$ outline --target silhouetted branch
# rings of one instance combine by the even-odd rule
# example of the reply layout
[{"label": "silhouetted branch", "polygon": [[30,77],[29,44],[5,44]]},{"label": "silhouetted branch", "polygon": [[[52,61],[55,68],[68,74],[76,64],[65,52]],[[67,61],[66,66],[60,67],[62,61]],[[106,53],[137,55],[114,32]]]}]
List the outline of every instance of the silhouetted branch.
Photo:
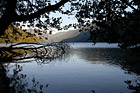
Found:
[{"label": "silhouetted branch", "polygon": [[45,8],[41,9],[40,9],[36,12],[29,15],[20,15],[18,16],[17,14],[16,21],[25,21],[30,20],[34,18],[40,17],[40,15],[44,14],[44,13],[57,10],[67,2],[70,0],[61,0],[60,2],[54,5],[46,6]]},{"label": "silhouetted branch", "polygon": [[69,45],[65,44],[47,44],[45,45],[37,43],[33,43],[24,45],[24,43],[20,44],[11,45],[10,47],[4,47],[0,48],[0,54],[1,60],[7,60],[8,62],[8,59],[15,60],[22,60],[34,58],[43,59],[43,58],[46,59],[53,59],[58,57],[64,54],[68,51],[69,51],[70,48]]}]

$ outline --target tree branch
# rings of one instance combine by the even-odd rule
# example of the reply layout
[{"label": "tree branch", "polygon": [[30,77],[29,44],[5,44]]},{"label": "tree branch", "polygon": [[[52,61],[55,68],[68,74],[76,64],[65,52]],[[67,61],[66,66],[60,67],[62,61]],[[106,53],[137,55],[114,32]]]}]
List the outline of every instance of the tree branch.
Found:
[{"label": "tree branch", "polygon": [[133,9],[134,10],[136,10],[136,8],[133,8],[135,7],[131,5],[132,2],[131,0],[131,3],[127,3],[129,7]]},{"label": "tree branch", "polygon": [[[14,17],[12,16],[16,13],[15,9],[16,9],[17,0],[14,0],[10,1],[12,0],[7,0],[6,9],[4,13],[3,14],[2,18],[6,16],[7,18],[7,16],[12,17]],[[10,13],[11,16],[9,16]]]},{"label": "tree branch", "polygon": [[39,15],[45,14],[43,13],[57,10],[62,6],[70,0],[61,0],[60,2],[54,5],[51,5],[46,7],[42,9],[40,9],[36,12],[29,15],[19,15],[21,16],[17,15],[16,20],[17,21],[25,21],[39,17],[41,16]]}]

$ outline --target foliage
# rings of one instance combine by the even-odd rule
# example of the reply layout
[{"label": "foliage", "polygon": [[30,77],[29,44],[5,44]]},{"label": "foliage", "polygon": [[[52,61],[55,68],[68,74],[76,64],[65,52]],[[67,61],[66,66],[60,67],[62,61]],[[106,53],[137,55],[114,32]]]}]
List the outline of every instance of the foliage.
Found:
[{"label": "foliage", "polygon": [[[86,0],[86,2],[85,3],[77,14],[76,16],[81,25],[89,25],[90,27],[91,29],[85,29],[91,31],[91,34],[90,39],[96,42],[96,40],[98,40],[110,43],[118,43],[119,46],[123,48],[125,48],[131,46],[136,46],[139,42],[140,44],[140,26],[139,28],[140,22],[140,1],[136,0],[114,0],[93,0],[93,2],[89,1],[91,0]],[[91,24],[92,23],[97,23],[95,24],[101,28],[94,30],[92,30],[93,26],[90,26]]]},{"label": "foliage", "polygon": [[40,82],[36,80],[36,78],[35,77],[31,78],[27,75],[23,73],[22,74],[23,68],[23,66],[17,63],[16,63],[12,65],[8,64],[9,63],[5,64],[1,64],[1,62],[0,65],[2,65],[3,68],[0,70],[4,70],[3,74],[1,74],[1,78],[3,78],[2,82],[0,82],[1,83],[0,88],[0,92],[3,93],[20,93],[18,92],[23,93],[43,93],[44,90],[46,90],[46,88],[50,85],[46,83],[47,84],[40,84]]},{"label": "foliage", "polygon": [[33,42],[31,43],[36,42],[45,42],[45,40],[40,39],[39,40],[37,36],[36,38],[36,36],[29,33],[25,32],[22,30],[14,26],[10,25],[8,28],[8,29],[5,30],[5,34],[0,37],[0,43],[24,43],[22,42],[26,43],[24,42],[29,43],[30,43]]},{"label": "foliage", "polygon": [[[60,28],[60,19],[62,18],[53,18],[49,17],[50,12],[55,12],[53,11],[57,10],[67,2],[70,0],[62,0],[58,2],[59,1],[43,0],[11,0],[13,1],[5,0],[1,0],[0,3],[0,9],[1,7],[0,12],[0,35],[3,34],[4,30],[12,23],[14,23],[18,21],[19,22],[23,21],[23,23],[26,23],[27,21],[31,24],[27,26],[34,26],[34,25],[39,27],[43,27],[47,29],[51,26],[51,27],[55,27]],[[44,25],[41,19],[39,18],[45,18]],[[16,25],[19,25],[19,23],[16,23]],[[10,17],[9,15],[10,13]],[[50,20],[51,19],[53,20]],[[35,24],[36,23],[38,24]]]},{"label": "foliage", "polygon": [[[140,32],[140,26],[139,28],[140,22],[140,1],[138,0],[58,0],[60,1],[54,0],[5,0],[1,0],[0,5],[0,16],[1,14],[0,23],[0,34],[3,34],[3,32],[8,26],[8,25],[12,23],[16,25],[21,25],[18,22],[24,21],[22,22],[25,23],[27,22],[31,24],[27,26],[36,26],[42,28],[48,29],[50,27],[54,27],[60,30],[63,28],[63,29],[67,29],[70,27],[78,28],[82,28],[84,26],[89,26],[87,27],[91,29],[86,29],[91,31],[91,38],[95,43],[97,37],[103,41],[110,43],[119,43],[119,46],[124,48],[127,47],[132,46],[136,46],[139,42],[140,44],[140,36],[139,38]],[[70,16],[73,15],[77,18],[78,23],[66,25],[67,26],[61,27],[60,25],[62,22],[62,17],[52,17],[51,18],[50,13],[54,12],[52,13],[58,13]],[[96,22],[96,25],[100,27],[100,29],[92,30],[92,28],[95,28],[90,24],[95,24]],[[44,21],[42,20],[40,19],[44,19]]]}]

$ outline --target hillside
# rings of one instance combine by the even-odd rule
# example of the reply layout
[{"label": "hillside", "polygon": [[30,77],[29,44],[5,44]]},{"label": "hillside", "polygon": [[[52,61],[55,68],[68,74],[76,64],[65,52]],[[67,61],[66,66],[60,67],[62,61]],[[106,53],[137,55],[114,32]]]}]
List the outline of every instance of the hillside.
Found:
[{"label": "hillside", "polygon": [[48,35],[48,39],[47,42],[61,42],[66,39],[75,37],[79,34],[80,34],[79,30],[68,30],[70,31],[55,33],[57,34]]},{"label": "hillside", "polygon": [[86,32],[80,32],[77,36],[70,38],[68,38],[61,41],[63,42],[89,42],[89,40],[88,40],[90,36],[90,32],[88,31]]},{"label": "hillside", "polygon": [[79,32],[79,29],[75,30],[70,30],[63,32],[61,32],[54,34],[49,35],[51,34],[46,35],[48,36],[48,40],[45,42],[91,42],[89,41],[90,33],[89,31],[81,32]]},{"label": "hillside", "polygon": [[63,40],[75,37],[79,34],[80,34],[79,29],[75,30],[64,30],[58,31],[53,33],[53,30],[52,33],[54,34],[49,34],[49,31],[45,30],[43,30],[35,28],[30,28],[32,29],[27,29],[27,31],[26,32],[36,35],[37,37],[42,39],[46,41],[47,42],[62,42]]},{"label": "hillside", "polygon": [[37,39],[39,38],[34,35],[26,32],[25,32],[19,28],[14,26],[10,25],[7,30],[5,30],[4,36],[3,34],[0,38],[0,43],[24,43],[22,42],[26,43],[30,43],[41,42],[45,42],[45,41],[41,39]]}]

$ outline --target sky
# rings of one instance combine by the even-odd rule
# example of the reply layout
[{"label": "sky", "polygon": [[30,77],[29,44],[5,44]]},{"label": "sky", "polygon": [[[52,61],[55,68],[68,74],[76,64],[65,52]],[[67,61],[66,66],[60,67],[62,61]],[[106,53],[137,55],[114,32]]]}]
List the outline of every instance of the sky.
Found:
[{"label": "sky", "polygon": [[[55,13],[51,12],[50,15],[52,17],[56,17],[54,18],[61,17],[62,17],[62,22],[61,27],[63,27],[65,25],[71,24],[78,23],[76,17],[75,19],[75,15],[69,16],[65,14],[62,14],[58,12]],[[70,9],[70,5],[71,4],[67,3],[65,4],[63,9]],[[131,12],[132,12],[132,8],[129,7],[125,10]],[[51,0],[52,4],[56,3],[54,2],[59,0],[57,0]],[[25,29],[27,28],[26,26]],[[69,28],[72,29],[74,28]],[[42,20],[44,20],[43,18]]]},{"label": "sky", "polygon": [[55,17],[62,17],[62,25],[61,26],[67,25],[70,24],[77,23],[77,20],[74,15],[70,16],[59,13],[51,13],[50,16]]},{"label": "sky", "polygon": [[[62,27],[66,25],[71,24],[78,23],[77,20],[74,15],[67,16],[69,15],[58,13],[60,12],[54,12],[56,13],[52,12],[50,13],[50,17],[52,17],[57,18],[62,17],[62,22],[60,26]],[[65,10],[70,8],[70,4],[68,3],[66,3],[63,8],[64,10],[65,8]],[[55,1],[61,1],[59,0],[51,0],[51,3],[52,5],[55,4]],[[27,24],[25,24],[25,27],[21,27],[24,29],[28,29]],[[44,19],[46,18],[41,18],[42,21],[46,20]],[[21,24],[23,24],[22,21]],[[56,30],[58,29],[53,29]],[[71,27],[70,29],[72,29]]]}]

